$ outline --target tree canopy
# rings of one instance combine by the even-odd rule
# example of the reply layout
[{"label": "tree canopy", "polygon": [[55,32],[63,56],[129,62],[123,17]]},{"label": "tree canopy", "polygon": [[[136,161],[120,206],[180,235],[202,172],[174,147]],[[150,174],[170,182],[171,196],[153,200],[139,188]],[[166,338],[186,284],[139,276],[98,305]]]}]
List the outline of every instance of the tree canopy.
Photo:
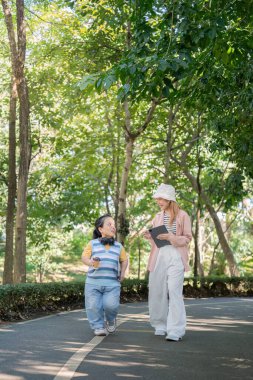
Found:
[{"label": "tree canopy", "polygon": [[[157,209],[151,198],[155,189],[162,181],[176,186],[179,203],[191,216],[195,238],[191,246],[191,265],[198,261],[200,273],[233,274],[234,267],[246,274],[252,266],[252,180],[253,176],[252,79],[252,3],[244,0],[228,2],[220,0],[204,1],[137,1],[115,0],[108,1],[26,0],[25,13],[27,41],[25,68],[30,100],[31,157],[27,194],[28,219],[27,226],[28,247],[27,251],[28,263],[36,261],[36,257],[46,255],[53,264],[56,255],[70,254],[71,248],[55,250],[56,235],[63,236],[62,240],[78,246],[76,260],[89,236],[94,221],[101,213],[110,212],[118,221],[118,232],[131,257],[132,275],[136,273],[140,231],[148,225]],[[1,42],[0,47],[2,108],[0,112],[1,130],[0,186],[3,196],[0,203],[3,243],[7,208],[9,159],[8,154],[9,91],[11,80],[10,49],[2,10],[0,16]],[[149,246],[142,241],[142,272],[144,273]],[[243,247],[238,242],[243,234],[247,242]],[[16,20],[16,11],[13,5],[12,16]],[[195,253],[195,246],[199,247],[199,258]],[[79,235],[80,229],[84,231],[82,240]],[[18,166],[20,158],[17,152],[16,161]],[[16,131],[21,127],[18,118]],[[17,136],[18,153],[20,147]]]}]

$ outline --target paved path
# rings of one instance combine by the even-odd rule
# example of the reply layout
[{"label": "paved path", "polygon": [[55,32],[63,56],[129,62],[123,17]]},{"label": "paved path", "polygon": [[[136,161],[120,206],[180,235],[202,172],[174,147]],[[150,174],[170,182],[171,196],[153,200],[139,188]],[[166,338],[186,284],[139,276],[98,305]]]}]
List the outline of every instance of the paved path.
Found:
[{"label": "paved path", "polygon": [[107,380],[137,380],[141,379],[150,380],[167,380],[171,379],[184,380],[229,380],[236,379],[244,380],[253,379],[253,298],[217,298],[213,299],[189,299],[185,300],[188,321],[186,337],[180,342],[168,342],[162,337],[155,336],[148,322],[147,303],[122,304],[120,310],[119,325],[116,333],[105,337],[94,337],[88,325],[85,312],[80,310],[50,316],[30,321],[6,325],[0,325],[0,380],[68,380],[72,379]]}]

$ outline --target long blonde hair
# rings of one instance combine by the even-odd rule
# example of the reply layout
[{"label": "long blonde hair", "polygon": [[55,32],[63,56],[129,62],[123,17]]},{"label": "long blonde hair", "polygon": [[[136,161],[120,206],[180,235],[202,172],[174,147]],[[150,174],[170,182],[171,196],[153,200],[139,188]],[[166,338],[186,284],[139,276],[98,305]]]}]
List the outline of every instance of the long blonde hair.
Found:
[{"label": "long blonde hair", "polygon": [[169,201],[168,206],[165,211],[167,211],[169,213],[170,217],[170,225],[172,225],[178,214],[180,209],[179,205],[174,201]]}]

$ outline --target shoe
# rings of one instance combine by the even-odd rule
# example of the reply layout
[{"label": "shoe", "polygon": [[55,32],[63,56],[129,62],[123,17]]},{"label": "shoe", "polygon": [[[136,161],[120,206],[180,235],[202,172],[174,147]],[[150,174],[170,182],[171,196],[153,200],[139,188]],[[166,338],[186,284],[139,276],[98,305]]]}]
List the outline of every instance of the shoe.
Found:
[{"label": "shoe", "polygon": [[106,324],[106,328],[109,333],[114,333],[116,329],[116,318],[115,320],[111,322],[107,321]]},{"label": "shoe", "polygon": [[170,335],[167,335],[165,339],[168,341],[172,341],[176,342],[182,340],[182,337],[178,337]]},{"label": "shoe", "polygon": [[156,330],[155,331],[154,335],[158,336],[162,336],[166,335],[166,332],[163,330],[158,329]]},{"label": "shoe", "polygon": [[107,334],[106,330],[103,328],[99,328],[94,330],[94,334],[97,336],[106,336]]}]

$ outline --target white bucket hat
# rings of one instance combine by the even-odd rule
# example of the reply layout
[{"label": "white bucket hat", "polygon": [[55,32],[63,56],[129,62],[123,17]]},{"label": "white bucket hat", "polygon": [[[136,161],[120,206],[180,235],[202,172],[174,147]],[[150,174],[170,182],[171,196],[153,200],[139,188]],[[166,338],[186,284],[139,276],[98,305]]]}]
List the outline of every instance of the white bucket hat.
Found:
[{"label": "white bucket hat", "polygon": [[175,192],[175,188],[171,185],[163,184],[161,184],[156,191],[153,196],[153,198],[161,198],[172,201],[176,202]]}]

